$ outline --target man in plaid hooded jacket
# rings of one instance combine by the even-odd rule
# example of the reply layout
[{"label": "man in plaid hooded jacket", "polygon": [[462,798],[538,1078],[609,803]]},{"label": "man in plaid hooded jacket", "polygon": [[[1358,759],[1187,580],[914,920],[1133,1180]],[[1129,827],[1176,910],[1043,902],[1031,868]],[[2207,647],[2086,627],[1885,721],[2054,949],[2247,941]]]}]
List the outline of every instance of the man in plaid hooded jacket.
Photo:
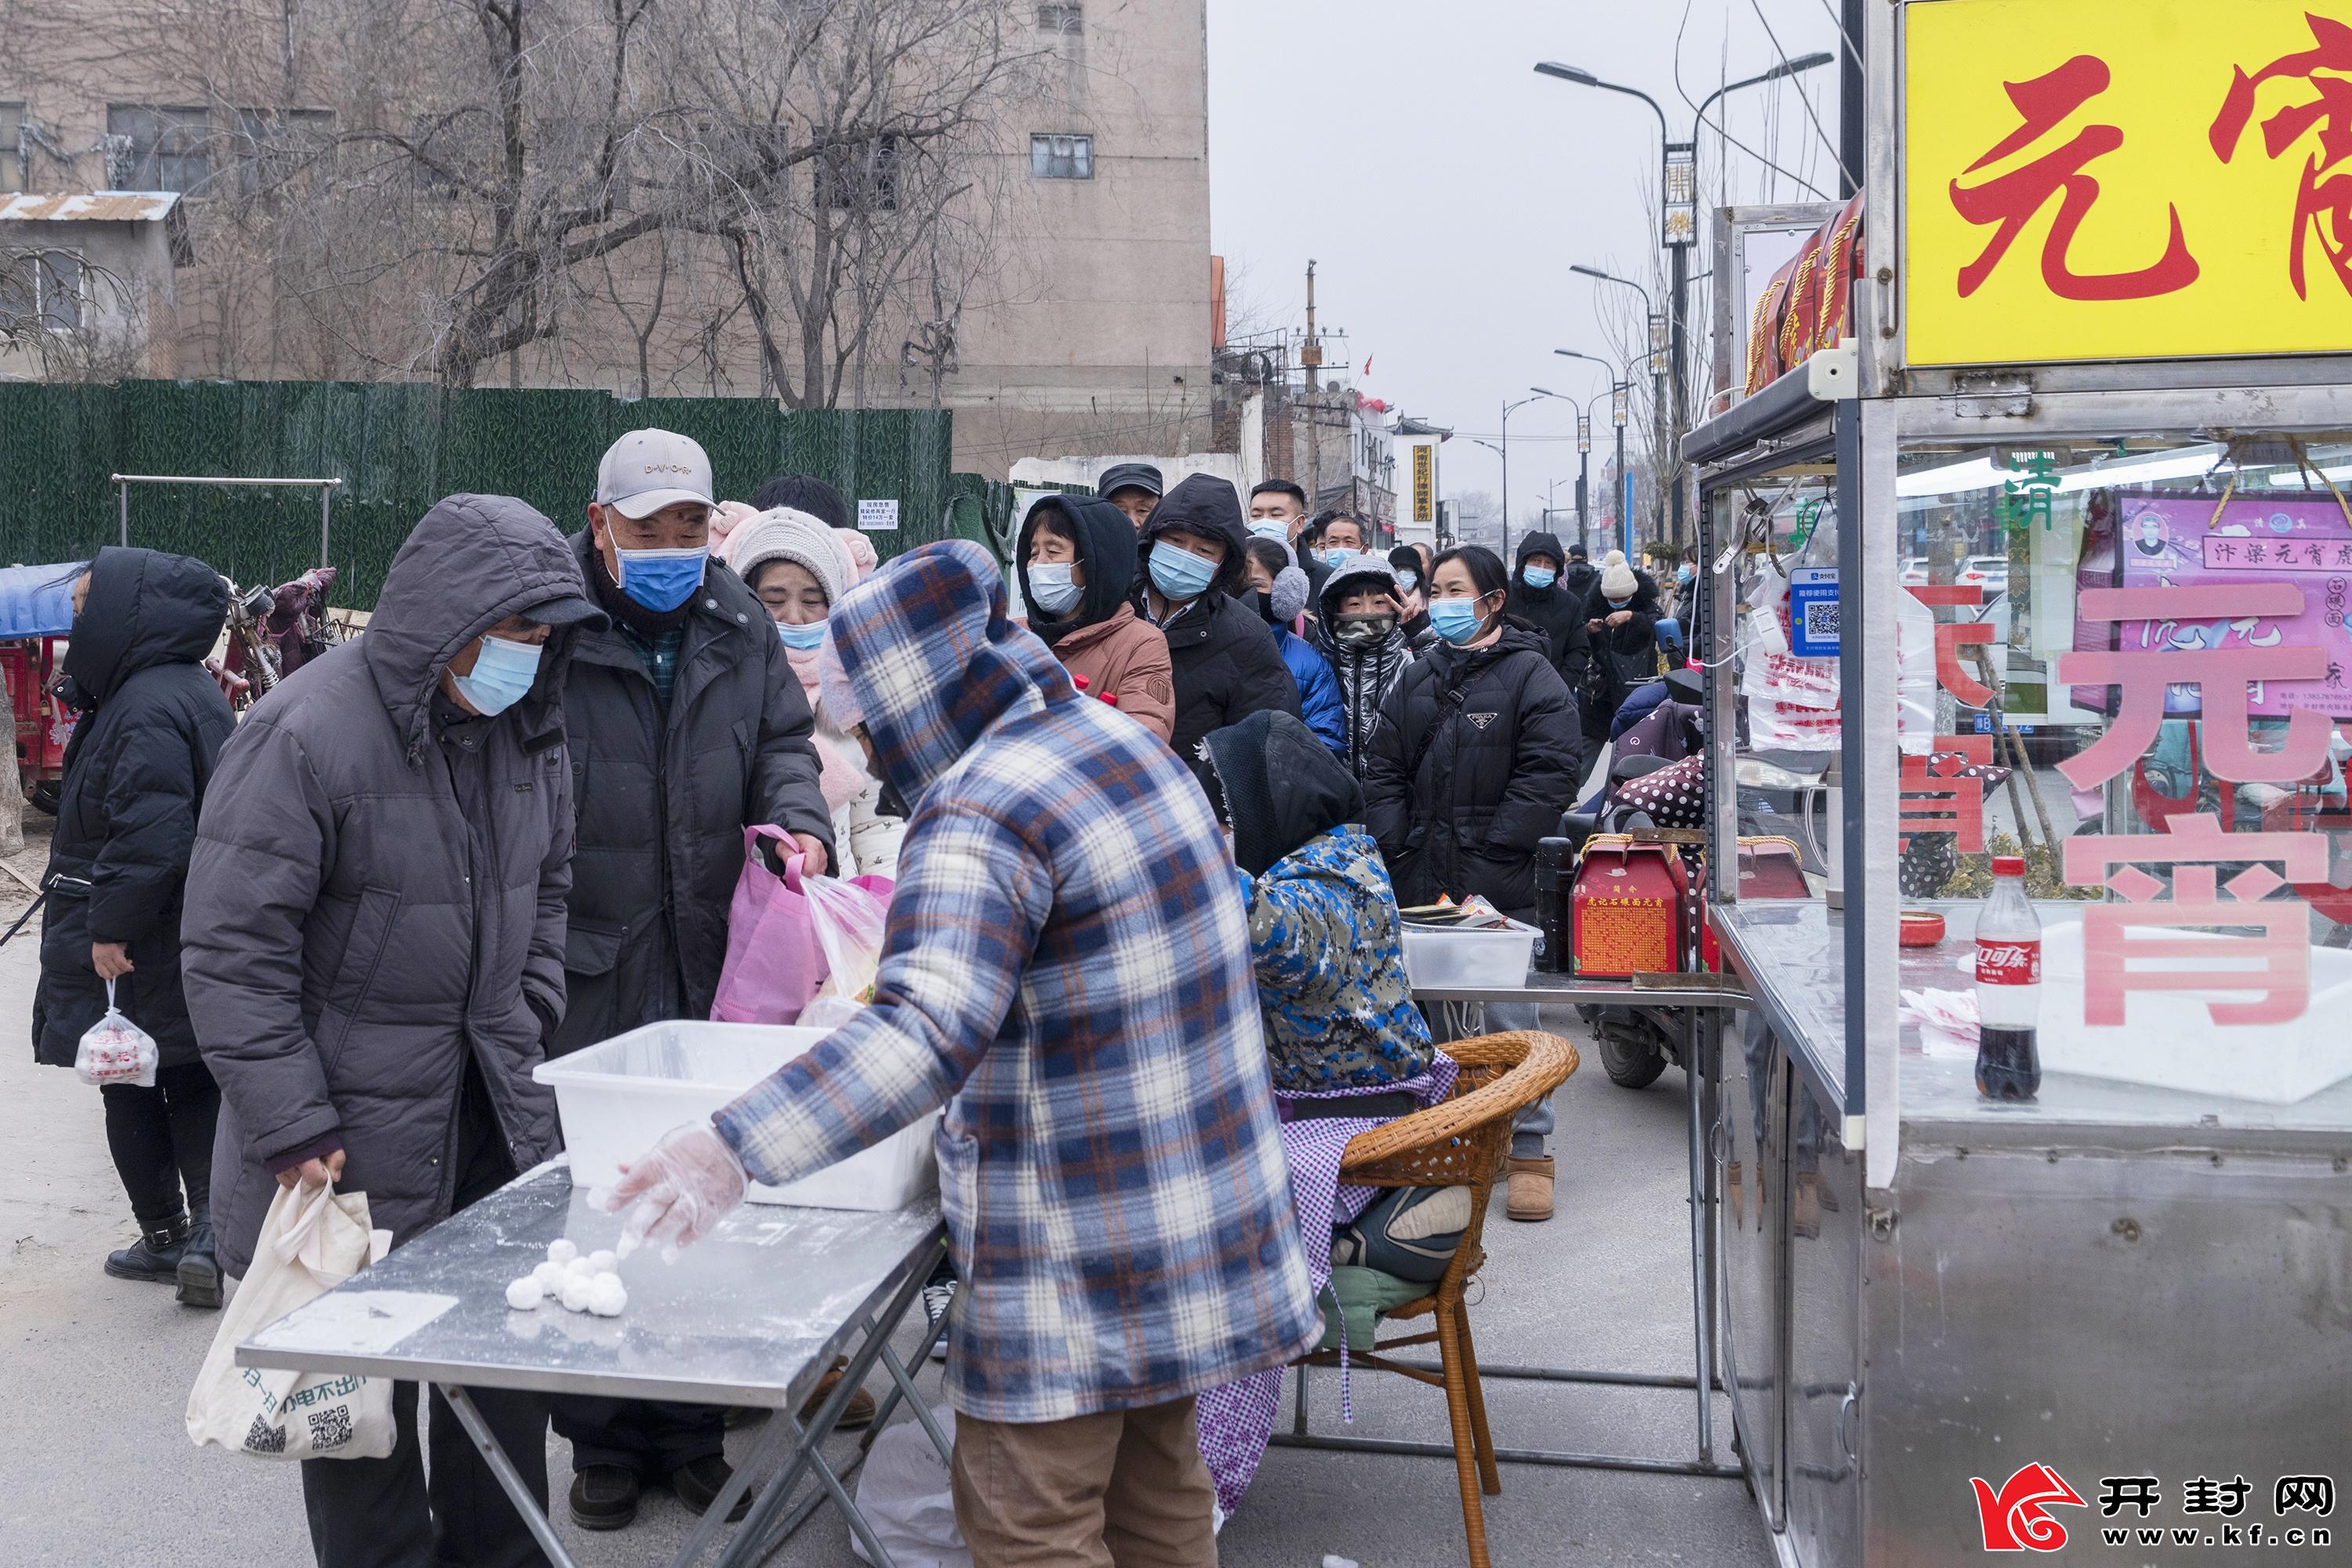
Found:
[{"label": "man in plaid hooded jacket", "polygon": [[1001,574],[979,546],[951,541],[911,551],[845,595],[829,622],[877,764],[911,807],[872,1006],[712,1118],[719,1134],[753,1179],[786,1183],[871,1144],[945,1101],[938,1144],[941,1194],[958,1276],[946,1386],[959,1419],[953,1486],[959,1525],[978,1563],[1056,1560],[1213,1564],[1210,1482],[1194,1439],[1193,1394],[1286,1362],[1313,1342],[1318,1326],[1270,1089],[1244,911],[1221,832],[1184,764],[1150,731],[1108,705],[1080,697],[1048,648],[1009,621]]}]

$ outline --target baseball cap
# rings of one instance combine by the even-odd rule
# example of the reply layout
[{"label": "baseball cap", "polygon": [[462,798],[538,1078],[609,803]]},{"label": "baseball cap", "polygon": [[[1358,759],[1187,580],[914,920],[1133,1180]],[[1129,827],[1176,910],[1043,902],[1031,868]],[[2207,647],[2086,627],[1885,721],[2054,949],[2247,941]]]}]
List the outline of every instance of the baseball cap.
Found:
[{"label": "baseball cap", "polygon": [[627,432],[609,447],[600,462],[595,497],[597,504],[611,506],[631,520],[641,519],[671,505],[686,502],[713,505],[710,465],[703,447],[690,437],[655,427]]},{"label": "baseball cap", "polygon": [[1157,499],[1165,492],[1162,473],[1156,466],[1137,462],[1115,464],[1103,470],[1096,492],[1106,499],[1121,489],[1139,488]]}]

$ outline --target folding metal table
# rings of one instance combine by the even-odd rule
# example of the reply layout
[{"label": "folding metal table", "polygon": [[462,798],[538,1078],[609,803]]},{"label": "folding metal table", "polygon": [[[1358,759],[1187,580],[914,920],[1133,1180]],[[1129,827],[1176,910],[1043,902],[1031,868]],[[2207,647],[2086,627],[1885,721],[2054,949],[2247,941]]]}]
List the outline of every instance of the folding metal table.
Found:
[{"label": "folding metal table", "polygon": [[[467,1394],[468,1386],[761,1407],[775,1414],[673,1562],[679,1568],[698,1561],[754,1479],[765,1476],[753,1506],[715,1562],[756,1563],[814,1507],[814,1495],[786,1515],[794,1486],[812,1471],[877,1564],[891,1563],[821,1446],[871,1367],[880,1362],[896,1384],[874,1422],[876,1430],[905,1396],[944,1459],[951,1449],[889,1342],[946,1247],[936,1197],[887,1214],[745,1205],[670,1264],[643,1249],[620,1265],[630,1302],[618,1319],[569,1313],[551,1300],[533,1311],[510,1310],[504,1288],[544,1259],[549,1243],[568,1237],[584,1252],[615,1246],[621,1219],[592,1206],[560,1161],[540,1166],[262,1331],[237,1347],[239,1365],[413,1380],[439,1388],[553,1564],[573,1563]],[[837,1356],[848,1356],[848,1371],[806,1425],[796,1414]]]},{"label": "folding metal table", "polygon": [[[1497,1461],[1737,1479],[1742,1468],[1715,1459],[1711,1394],[1723,1389],[1716,1366],[1714,1321],[1716,1256],[1712,1213],[1712,1162],[1706,1158],[1708,1079],[1698,1064],[1715,1047],[1715,1014],[1754,1005],[1747,991],[1704,975],[1672,975],[1635,984],[1531,971],[1520,985],[1489,988],[1416,987],[1412,996],[1424,1009],[1443,1005],[1533,1004],[1543,1005],[1610,1005],[1682,1009],[1686,1085],[1694,1332],[1694,1375],[1480,1363],[1481,1378],[1692,1390],[1696,1399],[1696,1457],[1687,1460],[1498,1447]],[[1307,1367],[1295,1367],[1293,1428],[1270,1439],[1276,1446],[1454,1458],[1451,1445],[1337,1436],[1310,1433],[1307,1424]],[[1435,1373],[1438,1363],[1398,1360],[1397,1363]]]}]

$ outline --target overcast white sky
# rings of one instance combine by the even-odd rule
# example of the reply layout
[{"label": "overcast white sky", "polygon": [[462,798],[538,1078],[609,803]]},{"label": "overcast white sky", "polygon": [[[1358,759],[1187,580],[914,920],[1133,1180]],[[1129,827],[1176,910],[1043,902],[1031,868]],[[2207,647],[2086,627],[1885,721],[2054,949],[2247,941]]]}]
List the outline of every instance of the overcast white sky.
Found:
[{"label": "overcast white sky", "polygon": [[[1692,0],[1687,13],[1672,0],[1207,0],[1213,247],[1241,272],[1243,297],[1271,322],[1303,322],[1305,264],[1317,260],[1318,322],[1349,333],[1330,358],[1372,368],[1358,385],[1406,413],[1493,439],[1502,402],[1539,385],[1579,398],[1606,381],[1598,368],[1554,356],[1553,348],[1605,349],[1601,310],[1636,306],[1633,294],[1567,272],[1579,260],[1650,282],[1662,267],[1645,205],[1656,179],[1658,121],[1640,100],[1536,76],[1535,61],[1556,58],[1651,93],[1685,137],[1694,113],[1675,86],[1677,30],[1682,84],[1695,101],[1719,84],[1763,70],[1785,56],[1836,47],[1836,23],[1824,0]],[[1833,193],[1836,165],[1787,82],[1735,94],[1729,132]],[[1524,519],[1556,478],[1559,506],[1572,505],[1574,412],[1546,399],[1511,416],[1511,513]],[[1444,492],[1501,489],[1496,456],[1458,436],[1442,452]],[[1733,200],[1810,199],[1734,151]],[[1801,78],[1827,134],[1836,135],[1836,70],[1826,67]],[[1701,143],[1702,208],[1721,205],[1723,169],[1711,137]],[[1595,474],[1608,432],[1605,392],[1596,424]],[[1705,219],[1693,272],[1707,269]]]}]

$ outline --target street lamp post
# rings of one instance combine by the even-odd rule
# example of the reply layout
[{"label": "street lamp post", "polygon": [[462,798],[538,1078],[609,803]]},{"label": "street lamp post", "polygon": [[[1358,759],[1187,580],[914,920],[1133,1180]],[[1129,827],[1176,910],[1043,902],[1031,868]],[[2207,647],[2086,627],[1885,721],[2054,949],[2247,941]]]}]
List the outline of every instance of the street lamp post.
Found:
[{"label": "street lamp post", "polygon": [[[1587,265],[1571,264],[1570,271],[1599,280],[1619,284],[1634,289],[1643,299],[1650,333],[1647,342],[1652,375],[1654,416],[1658,427],[1650,437],[1654,449],[1679,439],[1667,408],[1661,353],[1666,346],[1659,342],[1661,321],[1645,287],[1637,282]],[[1656,461],[1678,467],[1678,453],[1657,452]],[[1676,491],[1675,534],[1678,544],[1681,526],[1679,495]],[[1629,379],[1632,366],[1626,367]],[[1663,494],[1658,498],[1663,507]]]},{"label": "street lamp post", "polygon": [[1639,89],[1601,79],[1587,70],[1556,62],[1540,62],[1534,67],[1538,73],[1576,84],[1638,98],[1654,110],[1661,128],[1662,244],[1673,254],[1669,325],[1673,406],[1669,427],[1674,447],[1673,511],[1675,542],[1681,543],[1685,529],[1685,478],[1678,451],[1688,411],[1686,378],[1686,324],[1689,281],[1688,252],[1696,240],[1696,142],[1709,108],[1730,92],[1769,82],[1835,62],[1836,56],[1821,51],[1780,62],[1764,72],[1718,88],[1699,104],[1689,141],[1674,142],[1664,111],[1655,100]]},{"label": "street lamp post", "polygon": [[1502,405],[1500,435],[1502,532],[1505,559],[1508,560],[1510,527],[1508,477],[1507,425],[1509,415],[1517,408],[1548,395],[1538,394],[1517,401],[1505,401]]},{"label": "street lamp post", "polygon": [[[1595,363],[1612,374],[1612,416],[1616,433],[1616,463],[1619,479],[1617,510],[1622,546],[1630,561],[1633,557],[1631,476],[1626,465],[1625,433],[1629,416],[1630,393],[1633,383],[1630,364],[1622,371],[1609,360],[1570,349],[1554,349],[1557,355]],[[1584,433],[1580,421],[1580,435]]]}]

